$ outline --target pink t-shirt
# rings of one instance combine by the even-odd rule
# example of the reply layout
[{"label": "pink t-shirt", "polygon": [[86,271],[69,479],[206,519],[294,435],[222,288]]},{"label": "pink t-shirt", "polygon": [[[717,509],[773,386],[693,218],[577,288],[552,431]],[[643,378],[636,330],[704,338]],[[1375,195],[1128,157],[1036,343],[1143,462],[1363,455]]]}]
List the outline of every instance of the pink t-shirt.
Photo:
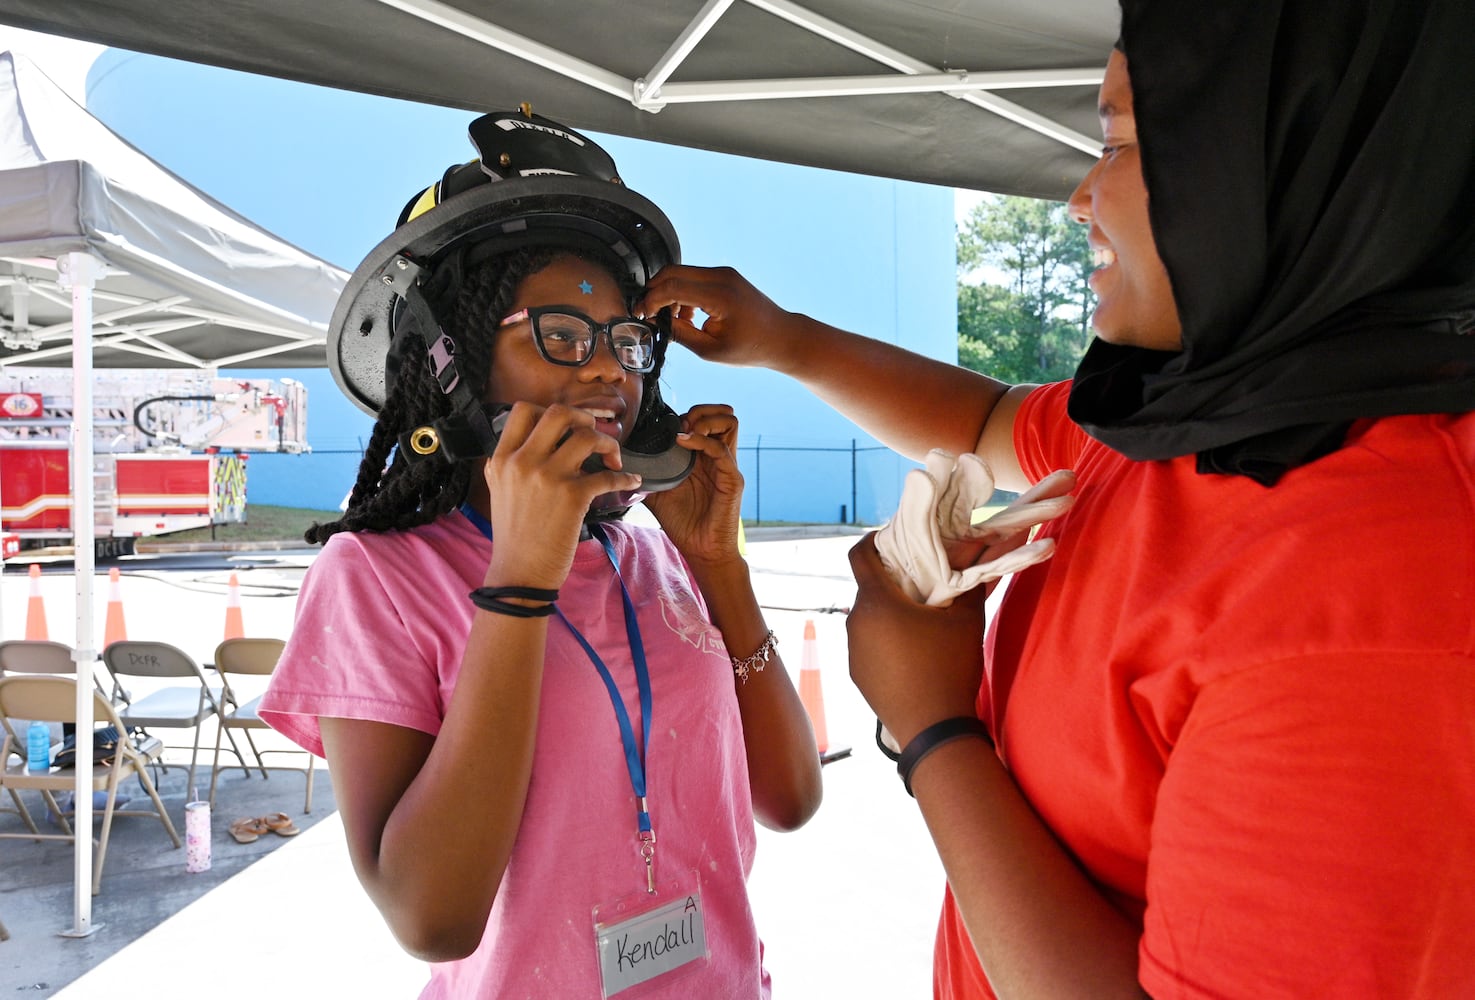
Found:
[{"label": "pink t-shirt", "polygon": [[[421,1000],[484,998],[597,998],[601,995],[592,910],[630,896],[644,885],[645,867],[636,850],[636,806],[610,694],[570,629],[551,617],[533,771],[519,834],[479,948],[465,960],[435,965]],[[770,990],[745,884],[754,858],[755,835],[742,729],[727,650],[679,556],[661,532],[616,524],[607,527],[637,615],[653,689],[651,743],[646,754],[648,802],[658,841],[658,875],[664,879],[683,873],[699,884],[710,958],[704,968],[669,975],[669,989],[636,993],[644,997],[767,997]],[[321,755],[319,716],[371,720],[436,734],[451,699],[474,609],[466,595],[482,581],[492,544],[458,512],[422,528],[384,533],[340,533],[329,539],[304,580],[294,629],[262,704],[261,717],[300,745]],[[557,604],[603,659],[619,687],[637,735],[640,729],[639,703],[619,584],[599,542],[582,542]]]}]

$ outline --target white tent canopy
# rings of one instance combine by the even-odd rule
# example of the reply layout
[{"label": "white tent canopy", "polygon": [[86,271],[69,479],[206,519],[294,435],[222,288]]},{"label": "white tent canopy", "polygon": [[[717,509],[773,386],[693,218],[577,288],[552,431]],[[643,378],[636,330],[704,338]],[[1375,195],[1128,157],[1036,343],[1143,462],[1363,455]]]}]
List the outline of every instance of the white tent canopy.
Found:
[{"label": "white tent canopy", "polygon": [[158,165],[86,112],[24,56],[0,53],[0,364],[66,364],[72,337],[70,297],[58,287],[56,261],[73,252],[89,253],[104,267],[94,293],[95,364],[106,367],[295,367],[324,365],[326,323],[347,276],[341,270],[265,232]]},{"label": "white tent canopy", "polygon": [[[266,233],[153,162],[86,112],[25,57],[0,52],[0,364],[73,365],[73,422],[70,430],[76,608],[75,657],[78,667],[77,736],[83,754],[92,728],[91,673],[95,661],[92,376],[94,363],[112,367],[265,367],[324,365],[326,328],[348,274]],[[75,839],[73,936],[91,934],[91,839],[84,834]],[[78,767],[75,830],[92,830],[90,771]]]}]

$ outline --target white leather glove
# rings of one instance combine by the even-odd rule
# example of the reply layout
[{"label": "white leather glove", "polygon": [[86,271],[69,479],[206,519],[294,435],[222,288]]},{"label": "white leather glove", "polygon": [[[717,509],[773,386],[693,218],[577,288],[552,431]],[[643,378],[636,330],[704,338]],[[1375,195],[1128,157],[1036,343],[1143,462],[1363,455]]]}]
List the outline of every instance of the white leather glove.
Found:
[{"label": "white leather glove", "polygon": [[[1001,511],[977,525],[971,523],[973,510],[987,503],[994,490],[993,476],[986,463],[974,453],[955,458],[948,452],[933,449],[925,458],[924,468],[908,472],[896,516],[876,533],[876,549],[892,576],[914,600],[934,606],[947,607],[959,594],[1049,558],[1054,550],[1053,538],[1024,543],[1029,529],[1066,511],[1074,500],[1066,492],[1075,482],[1071,472],[1054,472]],[[984,562],[972,564],[984,552],[1014,539],[1015,544]]]}]

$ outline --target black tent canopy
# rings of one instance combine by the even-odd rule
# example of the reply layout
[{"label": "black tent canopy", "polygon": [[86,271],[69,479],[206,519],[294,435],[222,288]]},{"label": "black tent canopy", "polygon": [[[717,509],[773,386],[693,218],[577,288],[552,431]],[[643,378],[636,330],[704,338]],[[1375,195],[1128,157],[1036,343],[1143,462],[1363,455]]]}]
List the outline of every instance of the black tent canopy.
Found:
[{"label": "black tent canopy", "polygon": [[[1058,199],[1066,196],[1097,154],[1096,89],[1117,28],[1118,6],[1110,0],[616,0],[311,0],[0,0],[0,22],[113,46],[329,86],[478,111],[531,103],[540,111],[580,128],[781,161],[943,185]],[[392,121],[381,134],[363,136],[363,150],[344,150],[347,160],[394,141]]]}]

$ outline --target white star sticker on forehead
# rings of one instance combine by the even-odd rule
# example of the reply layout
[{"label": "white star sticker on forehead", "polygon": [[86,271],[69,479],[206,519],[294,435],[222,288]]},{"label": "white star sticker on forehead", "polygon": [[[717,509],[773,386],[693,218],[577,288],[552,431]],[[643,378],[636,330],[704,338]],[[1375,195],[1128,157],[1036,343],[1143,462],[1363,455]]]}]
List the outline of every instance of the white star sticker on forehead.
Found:
[{"label": "white star sticker on forehead", "polygon": [[586,280],[583,280],[578,286],[582,294],[587,295],[592,295],[593,291],[593,285]]}]

